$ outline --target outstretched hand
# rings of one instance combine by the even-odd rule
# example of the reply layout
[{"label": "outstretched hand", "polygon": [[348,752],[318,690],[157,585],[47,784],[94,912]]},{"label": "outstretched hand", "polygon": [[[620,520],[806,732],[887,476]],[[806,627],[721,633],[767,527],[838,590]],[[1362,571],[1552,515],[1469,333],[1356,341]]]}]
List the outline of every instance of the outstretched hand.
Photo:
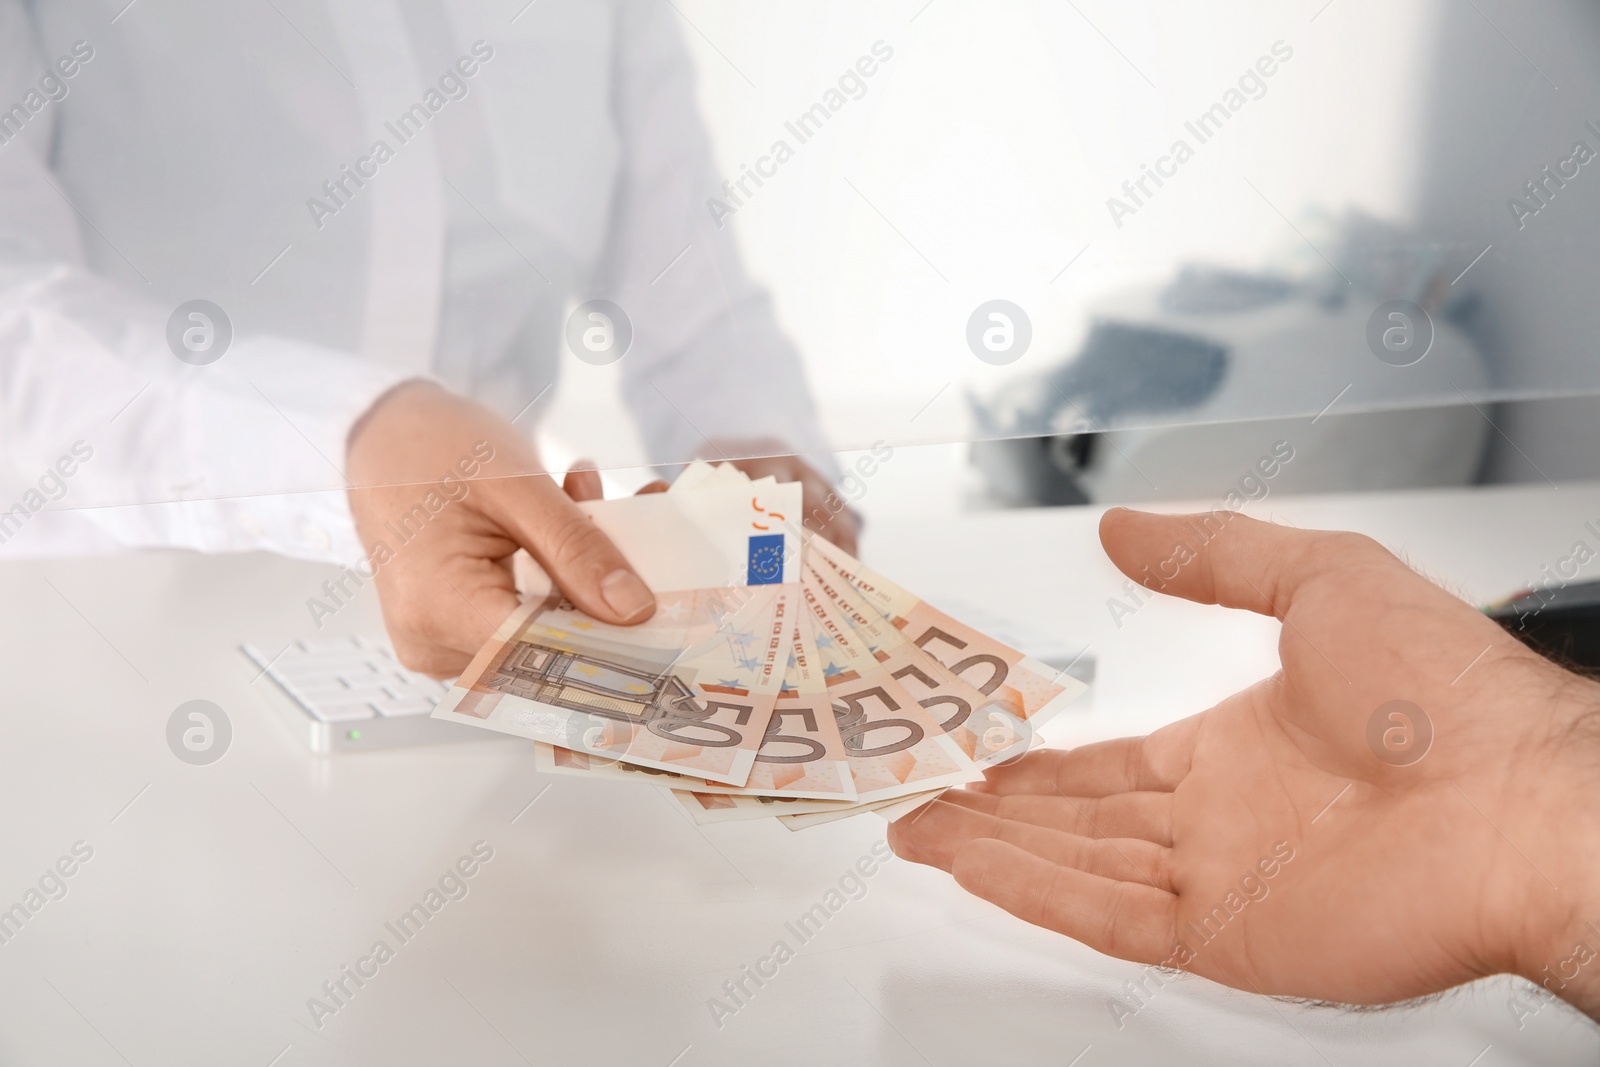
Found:
[{"label": "outstretched hand", "polygon": [[[1559,669],[1365,536],[1288,529],[1227,512],[1198,516],[1157,516],[1116,509],[1101,520],[1101,540],[1114,563],[1131,578],[1173,596],[1276,616],[1282,623],[1279,672],[1203,712],[1142,737],[1032,754],[892,825],[889,840],[900,856],[951,871],[962,886],[1021,917],[1124,959],[1197,973],[1243,990],[1365,1004],[1411,998],[1500,971],[1520,973],[1595,1014],[1600,1008],[1600,963],[1574,964],[1576,942],[1600,948],[1589,922],[1600,918],[1600,810],[1594,787],[1600,756],[1600,686]],[[1184,561],[1170,580],[1152,568],[1173,557]]]}]

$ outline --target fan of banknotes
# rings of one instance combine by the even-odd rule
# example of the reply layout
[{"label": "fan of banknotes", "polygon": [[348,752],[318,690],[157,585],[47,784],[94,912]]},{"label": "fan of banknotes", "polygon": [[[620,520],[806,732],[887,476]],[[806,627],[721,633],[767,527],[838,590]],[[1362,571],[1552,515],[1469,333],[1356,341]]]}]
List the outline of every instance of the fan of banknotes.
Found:
[{"label": "fan of banknotes", "polygon": [[891,820],[914,810],[948,786],[978,780],[985,768],[1013,760],[1039,739],[1038,727],[1085,689],[1081,682],[955,620],[804,528],[800,485],[749,479],[730,464],[695,463],[666,492],[582,504],[657,594],[657,611],[640,625],[616,626],[594,619],[567,602],[529,558],[517,561],[524,605],[504,622],[433,712],[433,716],[528,738],[545,772],[661,784],[701,823],[776,816],[793,830],[875,809]]}]

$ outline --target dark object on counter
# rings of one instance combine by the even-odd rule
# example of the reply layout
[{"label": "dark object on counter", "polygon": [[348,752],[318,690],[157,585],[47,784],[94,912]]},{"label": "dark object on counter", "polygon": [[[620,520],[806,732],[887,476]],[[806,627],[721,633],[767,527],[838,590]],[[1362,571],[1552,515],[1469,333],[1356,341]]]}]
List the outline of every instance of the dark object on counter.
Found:
[{"label": "dark object on counter", "polygon": [[1530,647],[1573,671],[1600,679],[1600,581],[1587,581],[1525,591],[1504,602],[1486,608],[1485,613]]}]

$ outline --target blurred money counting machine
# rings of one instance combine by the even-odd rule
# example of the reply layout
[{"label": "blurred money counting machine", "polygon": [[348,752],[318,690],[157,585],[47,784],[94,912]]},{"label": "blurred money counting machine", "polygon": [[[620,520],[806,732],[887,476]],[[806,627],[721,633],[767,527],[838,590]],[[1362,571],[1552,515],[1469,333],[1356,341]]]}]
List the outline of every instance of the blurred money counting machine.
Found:
[{"label": "blurred money counting machine", "polygon": [[1128,503],[1158,498],[1221,502],[1231,489],[1247,500],[1275,492],[1329,492],[1465,484],[1478,472],[1490,425],[1463,397],[1489,385],[1488,368],[1465,328],[1476,306],[1472,295],[1456,290],[1437,250],[1416,238],[1361,215],[1326,222],[1313,240],[1330,258],[1297,265],[1292,259],[1254,273],[1200,265],[1183,266],[1169,282],[1114,293],[1090,307],[1087,335],[1079,352],[1048,371],[1014,377],[991,395],[970,400],[979,432],[970,453],[994,498],[1012,504]]}]

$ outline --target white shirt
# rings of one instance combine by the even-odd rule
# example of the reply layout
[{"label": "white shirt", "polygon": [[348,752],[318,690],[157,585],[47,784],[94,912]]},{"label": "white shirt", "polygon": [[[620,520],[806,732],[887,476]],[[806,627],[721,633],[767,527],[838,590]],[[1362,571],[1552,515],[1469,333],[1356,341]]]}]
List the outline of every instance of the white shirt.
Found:
[{"label": "white shirt", "polygon": [[[802,370],[762,291],[745,274],[728,231],[716,228],[705,202],[722,193],[694,101],[691,66],[671,6],[654,0],[574,0],[525,7],[475,0],[383,0],[174,5],[106,0],[0,0],[0,443],[17,474],[0,492],[0,553],[50,537],[120,545],[183,545],[209,551],[263,548],[304,557],[350,559],[357,552],[340,473],[349,426],[390,386],[425,375],[513,417],[555,381],[567,353],[562,330],[571,304],[601,296],[626,309],[635,337],[622,363],[625,396],[657,463],[690,459],[710,436],[778,437],[804,451],[821,447]],[[218,362],[190,367],[168,349],[167,320],[177,306],[200,297],[222,307],[235,334]],[[68,476],[46,477],[78,441],[93,454]]]}]

